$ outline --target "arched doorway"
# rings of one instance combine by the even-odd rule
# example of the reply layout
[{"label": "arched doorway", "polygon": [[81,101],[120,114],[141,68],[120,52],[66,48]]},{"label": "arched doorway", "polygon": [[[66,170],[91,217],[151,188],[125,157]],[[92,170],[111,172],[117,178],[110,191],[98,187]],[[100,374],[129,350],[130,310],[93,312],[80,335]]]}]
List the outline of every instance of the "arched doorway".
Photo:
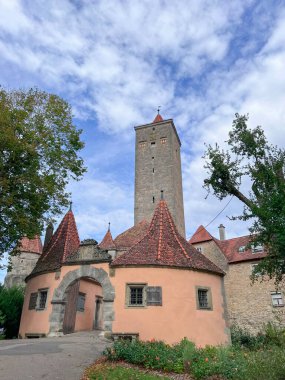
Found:
[{"label": "arched doorway", "polygon": [[50,326],[49,336],[55,336],[62,335],[63,332],[65,309],[67,302],[67,292],[68,288],[74,286],[81,278],[88,278],[100,284],[102,288],[101,310],[103,330],[110,332],[112,331],[112,322],[114,318],[113,302],[115,297],[115,292],[107,273],[103,269],[99,269],[92,267],[89,265],[82,265],[79,269],[68,272],[63,278],[59,286],[54,292],[52,302],[52,311],[49,318]]}]

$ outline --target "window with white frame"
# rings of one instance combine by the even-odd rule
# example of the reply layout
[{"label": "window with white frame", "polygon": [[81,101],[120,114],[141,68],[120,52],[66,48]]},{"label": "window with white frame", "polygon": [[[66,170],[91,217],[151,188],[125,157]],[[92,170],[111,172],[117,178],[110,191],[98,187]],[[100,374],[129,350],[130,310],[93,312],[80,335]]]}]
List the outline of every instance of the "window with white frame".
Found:
[{"label": "window with white frame", "polygon": [[263,251],[264,249],[262,245],[252,245],[251,248],[253,254],[256,253],[264,252]]},{"label": "window with white frame", "polygon": [[252,271],[252,275],[254,272],[255,276],[258,276],[262,274],[258,271],[255,272],[255,271],[258,266],[258,264],[253,264],[251,265]]},{"label": "window with white frame", "polygon": [[284,305],[284,303],[283,296],[281,292],[271,292],[272,305],[275,307],[285,306]]}]

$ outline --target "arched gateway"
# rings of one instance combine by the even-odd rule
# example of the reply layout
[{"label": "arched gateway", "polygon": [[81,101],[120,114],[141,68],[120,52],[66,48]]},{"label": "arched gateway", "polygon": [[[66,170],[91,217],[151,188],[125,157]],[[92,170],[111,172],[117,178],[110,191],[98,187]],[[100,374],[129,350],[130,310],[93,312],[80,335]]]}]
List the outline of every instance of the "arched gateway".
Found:
[{"label": "arched gateway", "polygon": [[89,278],[97,282],[102,286],[103,300],[103,330],[107,332],[112,332],[112,322],[114,319],[114,313],[113,304],[115,296],[115,291],[110,281],[107,273],[105,270],[96,268],[89,265],[81,265],[80,268],[69,272],[64,276],[58,288],[54,290],[53,298],[51,302],[52,306],[52,311],[49,318],[50,325],[49,336],[58,336],[63,334],[63,324],[66,301],[66,291],[68,287],[81,278]]}]

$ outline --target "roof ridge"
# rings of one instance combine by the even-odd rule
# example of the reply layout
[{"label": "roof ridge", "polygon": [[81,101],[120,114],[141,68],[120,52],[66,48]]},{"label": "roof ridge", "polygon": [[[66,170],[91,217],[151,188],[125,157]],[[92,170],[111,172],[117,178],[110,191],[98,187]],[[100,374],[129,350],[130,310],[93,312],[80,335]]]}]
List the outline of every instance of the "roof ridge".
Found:
[{"label": "roof ridge", "polygon": [[166,214],[172,230],[174,236],[179,245],[182,250],[183,254],[189,259],[189,256],[185,250],[185,249],[182,245],[179,239],[178,238],[176,229],[173,221],[170,215],[170,213],[166,204],[166,201],[165,204]]},{"label": "roof ridge", "polygon": [[160,212],[159,229],[159,239],[158,246],[157,259],[160,260],[161,254],[160,250],[161,250],[162,234],[163,225],[162,220],[163,213],[162,212],[162,208],[160,208]]}]

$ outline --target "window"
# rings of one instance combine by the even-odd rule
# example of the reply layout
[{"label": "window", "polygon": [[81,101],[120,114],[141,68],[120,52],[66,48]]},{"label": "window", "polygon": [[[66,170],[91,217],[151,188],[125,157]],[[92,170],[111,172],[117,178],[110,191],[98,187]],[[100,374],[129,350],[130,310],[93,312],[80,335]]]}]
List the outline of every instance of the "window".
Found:
[{"label": "window", "polygon": [[31,292],[29,303],[29,310],[33,310],[36,309],[37,303],[38,293],[36,292],[32,293]]},{"label": "window", "polygon": [[86,297],[85,293],[80,293],[78,294],[77,305],[77,311],[79,311],[84,312],[85,308],[85,295]]},{"label": "window", "polygon": [[[255,269],[258,265],[259,264],[252,264],[251,266],[252,270],[252,274],[253,274]],[[258,276],[262,274],[260,272],[256,272],[255,275],[256,276]]]},{"label": "window", "polygon": [[162,288],[160,287],[154,286],[150,286],[146,288],[147,300],[147,305],[150,306],[162,306]]},{"label": "window", "polygon": [[126,306],[131,307],[145,307],[146,305],[146,284],[127,284],[126,291]]},{"label": "window", "polygon": [[156,141],[152,141],[151,143],[151,147],[154,147],[156,143],[154,142]]},{"label": "window", "polygon": [[153,195],[152,200],[152,202],[155,203],[155,197]]},{"label": "window", "polygon": [[275,307],[279,307],[284,306],[284,304],[283,297],[281,292],[271,292],[272,304]]},{"label": "window", "polygon": [[164,137],[160,139],[160,141],[162,145],[166,144],[167,139],[168,138]]},{"label": "window", "polygon": [[206,287],[196,287],[196,294],[197,308],[199,309],[212,310],[212,299],[211,292],[210,288]]},{"label": "window", "polygon": [[202,253],[202,247],[196,247],[196,250],[201,253]]},{"label": "window", "polygon": [[246,248],[246,246],[241,246],[238,248],[238,252],[241,253],[245,252]]},{"label": "window", "polygon": [[41,289],[43,290],[39,290],[38,295],[38,305],[37,309],[40,310],[41,310],[45,309],[46,305],[47,299],[48,290],[46,289]]},{"label": "window", "polygon": [[263,252],[263,246],[261,245],[255,245],[257,246],[252,245],[251,248],[253,255],[254,253]]},{"label": "window", "polygon": [[146,141],[143,141],[139,142],[139,148],[145,148],[146,146]]}]

